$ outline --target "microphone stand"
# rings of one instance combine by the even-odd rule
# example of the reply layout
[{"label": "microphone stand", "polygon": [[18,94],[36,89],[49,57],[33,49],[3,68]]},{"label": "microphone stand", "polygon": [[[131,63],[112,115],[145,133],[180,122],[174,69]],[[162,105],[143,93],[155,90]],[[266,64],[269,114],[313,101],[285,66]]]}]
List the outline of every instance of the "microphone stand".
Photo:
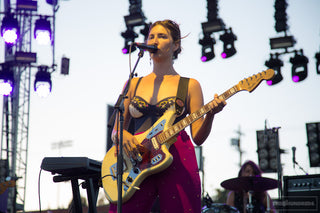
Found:
[{"label": "microphone stand", "polygon": [[115,115],[119,113],[120,134],[119,147],[117,155],[117,184],[118,194],[117,209],[117,213],[121,213],[122,211],[122,186],[123,166],[123,120],[124,122],[123,113],[124,109],[123,102],[126,97],[127,99],[126,95],[130,86],[131,80],[133,78],[135,70],[140,60],[143,56],[144,54],[144,50],[140,49],[136,63],[133,69],[130,73],[128,81],[123,91],[118,98],[118,99],[114,107],[114,110],[112,115],[109,120],[108,125],[109,129],[115,119]]},{"label": "microphone stand", "polygon": [[297,163],[299,162],[294,161],[293,163],[297,165],[301,171],[302,171],[307,175],[309,174]]}]

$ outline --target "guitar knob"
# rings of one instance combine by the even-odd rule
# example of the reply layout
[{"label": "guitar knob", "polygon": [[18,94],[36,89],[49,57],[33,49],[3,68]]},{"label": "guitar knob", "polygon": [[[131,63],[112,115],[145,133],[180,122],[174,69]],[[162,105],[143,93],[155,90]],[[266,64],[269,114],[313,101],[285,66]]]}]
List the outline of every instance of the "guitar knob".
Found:
[{"label": "guitar knob", "polygon": [[133,180],[129,175],[127,178],[127,182],[128,182],[132,183],[133,181]]},{"label": "guitar knob", "polygon": [[133,171],[136,175],[137,174],[139,173],[139,169],[138,168],[134,168]]}]

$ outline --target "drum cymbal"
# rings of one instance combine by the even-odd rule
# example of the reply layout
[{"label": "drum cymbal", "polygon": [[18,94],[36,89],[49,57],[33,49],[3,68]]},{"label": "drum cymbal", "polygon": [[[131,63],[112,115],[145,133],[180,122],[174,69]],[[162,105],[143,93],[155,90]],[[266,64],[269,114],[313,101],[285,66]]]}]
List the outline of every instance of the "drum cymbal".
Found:
[{"label": "drum cymbal", "polygon": [[243,190],[248,191],[262,192],[267,190],[274,189],[278,187],[278,181],[270,178],[248,176],[250,177],[241,177],[229,179],[222,182],[220,185],[226,189],[234,191],[239,191]]}]

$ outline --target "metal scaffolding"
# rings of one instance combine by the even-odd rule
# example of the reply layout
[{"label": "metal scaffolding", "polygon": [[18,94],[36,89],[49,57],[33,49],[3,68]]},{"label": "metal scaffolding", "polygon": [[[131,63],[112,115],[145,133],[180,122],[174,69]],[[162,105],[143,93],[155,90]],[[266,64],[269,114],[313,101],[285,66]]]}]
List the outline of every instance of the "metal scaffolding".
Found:
[{"label": "metal scaffolding", "polygon": [[[37,1],[18,1],[14,4],[8,0],[4,0],[4,12],[1,14],[14,13],[18,21],[20,29],[20,37],[15,45],[5,45],[4,62],[10,66],[14,73],[14,86],[12,95],[7,96],[3,96],[3,105],[1,135],[1,148],[0,159],[7,162],[8,166],[5,177],[15,181],[15,187],[8,187],[8,204],[7,208],[9,213],[24,212],[26,188],[26,183],[28,159],[28,140],[29,124],[30,102],[31,74],[32,68],[37,66],[32,65],[36,62],[36,54],[32,52],[32,39],[33,35],[32,26],[34,17],[39,16],[37,13]],[[29,61],[29,53],[34,57],[34,61]],[[17,56],[18,53],[22,53],[22,55]],[[32,6],[27,4],[32,2]],[[16,8],[11,8],[13,4]],[[54,49],[53,42],[51,47]],[[53,13],[56,12],[54,7]],[[53,15],[53,19],[56,17]],[[53,31],[54,33],[54,24]]]}]

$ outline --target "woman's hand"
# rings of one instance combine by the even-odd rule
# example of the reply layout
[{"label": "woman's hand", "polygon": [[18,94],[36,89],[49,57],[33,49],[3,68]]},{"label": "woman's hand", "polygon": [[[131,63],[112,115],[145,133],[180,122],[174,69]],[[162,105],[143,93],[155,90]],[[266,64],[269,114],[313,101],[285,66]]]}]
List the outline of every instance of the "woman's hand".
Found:
[{"label": "woman's hand", "polygon": [[226,104],[226,101],[224,99],[220,98],[219,98],[218,94],[215,94],[214,97],[214,99],[211,103],[211,108],[212,108],[210,112],[209,113],[213,115],[221,111],[222,111],[222,110]]},{"label": "woman's hand", "polygon": [[[123,149],[125,153],[131,161],[141,161],[142,159],[141,152],[140,154],[139,148],[141,147],[139,143],[136,139],[132,134],[125,130],[123,132]],[[119,133],[117,134],[115,130],[112,135],[113,142],[118,145],[119,139],[120,141],[120,137]]]}]

